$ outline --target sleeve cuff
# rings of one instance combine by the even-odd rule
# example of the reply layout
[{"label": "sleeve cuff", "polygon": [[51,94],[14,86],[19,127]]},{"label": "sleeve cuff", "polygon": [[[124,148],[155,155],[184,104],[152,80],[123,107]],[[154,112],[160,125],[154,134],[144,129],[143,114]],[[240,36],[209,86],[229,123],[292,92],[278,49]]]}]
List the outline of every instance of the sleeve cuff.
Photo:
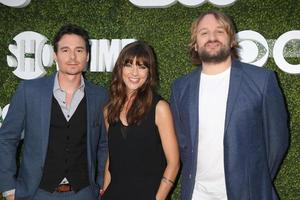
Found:
[{"label": "sleeve cuff", "polygon": [[9,190],[2,193],[2,196],[5,197],[6,197],[10,195],[14,195],[15,193],[15,189],[11,189],[13,190]]}]

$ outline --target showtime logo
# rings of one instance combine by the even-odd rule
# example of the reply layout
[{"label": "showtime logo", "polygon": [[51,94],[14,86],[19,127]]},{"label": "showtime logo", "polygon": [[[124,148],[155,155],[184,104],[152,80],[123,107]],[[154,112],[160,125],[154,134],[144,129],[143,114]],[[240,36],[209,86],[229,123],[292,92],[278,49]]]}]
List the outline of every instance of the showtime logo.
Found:
[{"label": "showtime logo", "polygon": [[[44,36],[38,33],[30,31],[19,33],[19,34],[13,38],[15,44],[10,44],[8,48],[11,54],[7,56],[7,63],[9,67],[17,68],[13,72],[16,76],[22,79],[33,79],[44,76],[46,74],[45,67],[51,67],[53,63],[53,47],[48,43],[48,39]],[[89,68],[91,72],[111,72],[120,52],[124,46],[136,40],[134,39],[115,39],[111,40],[103,39],[97,40],[92,38],[90,41],[91,46],[90,59],[90,68]]]},{"label": "showtime logo", "polygon": [[40,77],[46,74],[44,67],[48,67],[52,66],[53,62],[53,49],[51,45],[47,44],[48,40],[46,37],[38,33],[30,31],[26,31],[19,34],[13,38],[16,44],[10,44],[8,48],[12,55],[7,55],[7,62],[8,66],[16,68],[13,72],[16,76],[22,79],[32,79]]}]

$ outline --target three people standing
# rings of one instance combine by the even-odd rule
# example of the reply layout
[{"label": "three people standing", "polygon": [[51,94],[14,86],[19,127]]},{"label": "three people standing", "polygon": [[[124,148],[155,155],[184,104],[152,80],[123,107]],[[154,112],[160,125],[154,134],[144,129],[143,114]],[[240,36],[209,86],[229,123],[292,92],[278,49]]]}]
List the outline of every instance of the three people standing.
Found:
[{"label": "three people standing", "polygon": [[[158,78],[154,52],[146,43],[138,41],[128,45],[122,50],[115,66],[109,91],[109,102],[105,90],[88,82],[82,75],[89,59],[89,44],[87,32],[80,27],[69,25],[62,27],[54,38],[55,59],[59,68],[58,72],[48,77],[27,81],[22,81],[12,99],[9,111],[0,130],[0,189],[8,200],[15,199],[71,200],[98,199],[100,188],[104,189],[103,200],[126,199],[139,200],[166,199],[175,181],[179,166],[178,142],[182,164],[181,181],[181,200],[213,200],[242,200],[246,199],[275,200],[279,199],[272,183],[288,146],[288,123],[284,100],[274,73],[268,70],[238,61],[236,34],[232,20],[222,12],[210,11],[199,16],[192,25],[189,49],[193,64],[200,65],[194,71],[174,81],[171,96],[171,107],[154,91]],[[22,129],[25,133],[21,162],[18,173],[15,157]]]}]

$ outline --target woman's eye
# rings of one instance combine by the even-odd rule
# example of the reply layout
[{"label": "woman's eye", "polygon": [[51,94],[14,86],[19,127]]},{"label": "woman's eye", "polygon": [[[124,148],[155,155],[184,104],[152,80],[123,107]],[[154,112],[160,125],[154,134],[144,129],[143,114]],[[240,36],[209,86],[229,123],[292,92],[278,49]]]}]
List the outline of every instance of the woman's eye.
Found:
[{"label": "woman's eye", "polygon": [[147,67],[146,66],[142,64],[143,65],[139,65],[139,68],[142,69],[146,69]]},{"label": "woman's eye", "polygon": [[125,67],[131,67],[133,65],[131,63],[127,63],[126,62]]}]

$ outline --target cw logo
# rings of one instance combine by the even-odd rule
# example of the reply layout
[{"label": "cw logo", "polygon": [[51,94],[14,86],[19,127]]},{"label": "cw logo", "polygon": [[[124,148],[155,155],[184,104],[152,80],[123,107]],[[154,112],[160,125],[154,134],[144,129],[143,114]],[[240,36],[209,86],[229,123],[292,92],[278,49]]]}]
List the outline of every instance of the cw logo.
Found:
[{"label": "cw logo", "polygon": [[0,0],[0,3],[10,7],[21,8],[27,6],[30,2],[32,0]]},{"label": "cw logo", "polygon": [[229,6],[233,4],[236,0],[129,0],[131,3],[138,7],[145,8],[164,8],[169,7],[177,3],[178,2],[187,7],[197,7],[205,3],[206,2],[208,2],[216,6],[220,7]]},{"label": "cw logo", "polygon": [[17,68],[13,72],[16,76],[22,79],[31,79],[40,77],[46,74],[44,67],[48,67],[52,66],[53,60],[53,49],[51,45],[47,44],[48,40],[46,37],[38,33],[30,31],[26,31],[19,34],[12,39],[17,43],[9,45],[9,51],[15,56],[8,55],[7,60],[8,66]]},{"label": "cw logo", "polygon": [[[261,67],[266,64],[267,61],[270,54],[270,48],[267,41],[260,33],[254,31],[248,30],[237,33],[237,37],[239,44],[241,48],[239,54],[242,62],[250,63]],[[300,74],[300,64],[295,65],[291,64],[286,61],[285,57],[300,57],[299,52],[295,52],[292,46],[294,44],[299,43],[300,37],[300,31],[294,30],[296,31],[290,31],[283,34],[276,40],[273,47],[273,52],[272,50],[274,60],[277,66],[283,71],[292,74]],[[289,46],[288,50],[289,49],[293,50],[293,52],[285,52],[285,48]],[[262,52],[263,56],[259,56]]]}]

